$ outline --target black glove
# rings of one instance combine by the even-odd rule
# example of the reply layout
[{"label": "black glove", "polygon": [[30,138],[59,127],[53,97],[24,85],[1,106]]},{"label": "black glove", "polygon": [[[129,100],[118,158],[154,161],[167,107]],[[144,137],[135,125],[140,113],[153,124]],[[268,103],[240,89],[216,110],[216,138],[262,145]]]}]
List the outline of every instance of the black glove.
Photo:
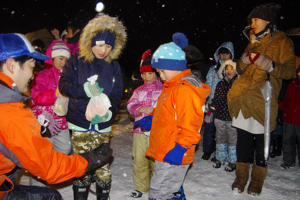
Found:
[{"label": "black glove", "polygon": [[110,159],[112,154],[112,150],[110,147],[109,143],[104,143],[102,144],[96,148],[88,152],[78,154],[85,158],[88,162],[88,166],[87,167],[86,172],[89,172],[98,168],[108,163]]}]

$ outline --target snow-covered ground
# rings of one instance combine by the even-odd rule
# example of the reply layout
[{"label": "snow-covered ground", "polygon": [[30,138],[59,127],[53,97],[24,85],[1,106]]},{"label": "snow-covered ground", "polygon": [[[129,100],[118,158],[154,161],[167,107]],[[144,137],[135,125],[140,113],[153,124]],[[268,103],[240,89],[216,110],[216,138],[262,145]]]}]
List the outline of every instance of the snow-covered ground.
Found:
[{"label": "snow-covered ground", "polygon": [[[235,177],[235,172],[230,173],[226,172],[223,167],[219,169],[212,168],[212,161],[205,161],[201,159],[202,153],[202,140],[200,140],[195,156],[195,160],[188,172],[183,186],[188,200],[250,200],[254,199],[271,200],[300,200],[300,168],[297,162],[296,167],[286,170],[279,168],[282,161],[282,156],[269,160],[268,174],[261,195],[257,197],[248,195],[246,190],[241,194],[231,190],[231,185]],[[126,103],[132,91],[132,88],[123,100],[113,128],[111,143],[113,150],[113,160],[111,165],[112,179],[112,186],[110,196],[110,200],[120,200],[135,199],[130,197],[130,193],[134,188],[132,176],[132,160],[131,155],[132,133],[132,127],[133,117],[129,115],[126,109]],[[65,200],[73,200],[72,181],[68,181],[63,183],[50,186],[59,190]],[[25,184],[29,183],[29,176],[25,173],[21,178],[21,182]],[[31,178],[32,185],[44,185],[41,182]],[[88,200],[96,200],[95,194],[90,193]],[[146,194],[139,200],[147,200],[147,194]],[[92,190],[95,190],[95,186],[92,184]]]}]

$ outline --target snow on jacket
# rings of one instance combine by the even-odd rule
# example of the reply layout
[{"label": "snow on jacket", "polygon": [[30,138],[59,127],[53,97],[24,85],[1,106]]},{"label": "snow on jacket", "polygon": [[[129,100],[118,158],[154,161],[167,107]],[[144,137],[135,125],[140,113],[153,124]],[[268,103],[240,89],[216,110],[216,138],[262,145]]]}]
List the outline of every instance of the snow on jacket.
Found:
[{"label": "snow on jacket", "polygon": [[295,61],[293,43],[283,32],[279,31],[272,34],[269,34],[264,37],[258,42],[252,43],[250,42],[244,52],[256,52],[260,53],[273,61],[274,65],[274,69],[270,72],[264,71],[261,67],[254,64],[244,64],[241,58],[237,65],[237,71],[240,76],[234,82],[227,96],[229,112],[232,118],[238,116],[240,109],[245,119],[252,117],[256,120],[264,127],[265,101],[261,91],[265,84],[268,72],[270,75],[270,79],[273,87],[273,91],[271,103],[271,132],[275,129],[277,113],[278,111],[278,97],[282,83],[282,79],[292,79],[295,73]]},{"label": "snow on jacket", "polygon": [[228,80],[228,79],[229,78],[225,77],[217,84],[216,89],[214,96],[214,98],[212,101],[212,107],[216,108],[215,109],[214,115],[216,119],[219,119],[225,121],[232,121],[228,110],[227,99],[227,94],[229,91],[232,85],[232,84],[237,77],[237,74],[236,76]]},{"label": "snow on jacket", "polygon": [[67,122],[65,118],[65,117],[58,116],[55,112],[54,114],[54,108],[55,102],[57,98],[55,94],[55,91],[58,86],[58,81],[61,74],[60,70],[55,68],[56,67],[50,67],[52,68],[41,70],[43,71],[39,72],[33,81],[32,85],[31,94],[32,98],[31,103],[32,111],[36,118],[44,111],[46,111],[50,113],[53,117],[61,129],[67,129]]},{"label": "snow on jacket", "polygon": [[[153,107],[156,103],[161,92],[163,87],[163,85],[160,78],[158,78],[150,84],[145,83],[137,88],[134,92],[131,98],[128,100],[127,105],[127,109],[129,113],[135,117],[135,121],[139,120],[145,116],[149,115],[145,113],[138,113],[138,110],[143,107]],[[136,126],[133,130],[134,133],[143,133],[140,127]]]},{"label": "snow on jacket", "polygon": [[283,110],[283,118],[284,122],[285,122],[296,125],[300,125],[300,80],[292,80],[290,84],[288,85],[287,90],[285,94],[284,100],[280,103],[280,106]]},{"label": "snow on jacket", "polygon": [[193,163],[195,148],[201,137],[199,131],[201,127],[204,115],[202,108],[210,91],[210,87],[200,82],[200,81],[196,76],[192,75],[189,69],[182,72],[170,80],[164,83],[162,92],[158,99],[157,105],[154,110],[150,137],[150,143],[146,153],[146,155],[162,162],[167,152],[174,148],[176,143],[188,149],[183,158],[182,165]]},{"label": "snow on jacket", "polygon": [[[53,144],[41,136],[41,126],[29,108],[22,103],[25,99],[19,93],[17,87],[11,86],[14,84],[12,79],[1,72],[0,73],[0,122],[0,183],[1,193],[5,192],[1,186],[5,180],[12,182],[4,175],[10,172],[17,166],[26,169],[35,176],[40,178],[51,184],[62,182],[74,177],[79,177],[85,174],[88,162],[81,156],[76,154],[70,156],[53,150]],[[6,192],[13,188],[7,188]]]},{"label": "snow on jacket", "polygon": [[[107,128],[113,124],[113,120],[117,112],[123,96],[123,87],[122,76],[120,66],[116,60],[120,55],[126,43],[127,35],[125,28],[117,19],[101,14],[101,17],[97,17],[91,20],[82,31],[79,43],[79,52],[71,56],[71,57],[67,62],[59,81],[59,89],[62,94],[69,97],[69,105],[66,120],[71,123],[77,126],[88,130],[90,126],[90,121],[86,120],[85,114],[88,103],[90,99],[86,94],[83,86],[87,79],[88,78],[94,75],[98,75],[97,81],[100,87],[104,89],[103,92],[109,97],[112,107],[109,108],[112,113],[112,117],[109,121],[100,123],[97,125],[99,130]],[[92,40],[99,31],[109,30],[115,33],[116,36],[115,45],[109,54],[105,59],[97,59],[93,54],[91,48],[92,44]]]},{"label": "snow on jacket", "polygon": [[209,70],[206,77],[206,85],[210,86],[211,90],[209,96],[207,100],[208,103],[211,104],[211,102],[214,97],[214,95],[217,83],[221,80],[218,75],[217,72],[217,68],[220,61],[219,53],[219,49],[223,47],[228,49],[231,53],[232,54],[232,58],[230,59],[234,59],[234,48],[232,42],[225,42],[220,46],[218,48],[214,54],[214,59],[217,64],[209,68]]}]

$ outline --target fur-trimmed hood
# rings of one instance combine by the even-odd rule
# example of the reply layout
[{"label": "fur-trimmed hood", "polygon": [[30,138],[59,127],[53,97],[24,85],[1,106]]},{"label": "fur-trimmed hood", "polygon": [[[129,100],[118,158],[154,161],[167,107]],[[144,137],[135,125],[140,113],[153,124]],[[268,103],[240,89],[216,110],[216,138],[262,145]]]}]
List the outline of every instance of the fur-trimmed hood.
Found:
[{"label": "fur-trimmed hood", "polygon": [[92,46],[92,40],[97,34],[98,33],[103,31],[108,30],[116,34],[115,46],[114,47],[109,54],[105,59],[105,61],[109,63],[113,60],[118,59],[122,51],[125,46],[127,39],[126,27],[115,17],[111,17],[102,13],[99,13],[94,19],[90,20],[83,30],[79,41],[79,58],[84,57],[85,62],[90,62],[90,63],[94,60],[94,56],[91,50]]},{"label": "fur-trimmed hood", "polygon": [[226,60],[220,67],[217,73],[218,73],[219,78],[222,80],[224,78],[225,74],[225,69],[227,65],[231,65],[234,69],[235,70],[237,75],[238,75],[238,74],[236,70],[236,62],[235,62],[230,59],[231,60]]}]

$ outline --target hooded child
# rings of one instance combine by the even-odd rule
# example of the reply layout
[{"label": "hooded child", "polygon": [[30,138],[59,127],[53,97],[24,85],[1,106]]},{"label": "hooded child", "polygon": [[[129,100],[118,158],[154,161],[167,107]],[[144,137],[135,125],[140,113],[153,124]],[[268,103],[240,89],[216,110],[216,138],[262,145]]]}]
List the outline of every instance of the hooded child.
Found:
[{"label": "hooded child", "polygon": [[[66,118],[69,128],[72,132],[72,144],[74,152],[85,152],[102,144],[109,142],[113,121],[116,115],[123,96],[123,84],[121,70],[120,66],[117,60],[125,46],[127,38],[126,28],[117,18],[106,15],[101,12],[84,27],[79,42],[79,52],[71,56],[66,64],[59,81],[59,90],[61,94],[69,97],[69,104]],[[92,173],[73,181],[74,199],[87,199],[89,190],[92,180],[96,180],[96,194],[98,199],[108,199],[111,185],[111,173],[109,167],[109,163]],[[90,121],[87,120],[85,115],[88,104],[91,98],[99,95],[103,92],[110,99],[111,106],[104,116],[97,115]],[[91,84],[87,79],[94,75],[98,75],[98,79],[96,80],[95,84]]]},{"label": "hooded child", "polygon": [[213,108],[214,112],[216,132],[215,136],[216,140],[216,160],[213,166],[215,168],[220,168],[227,160],[228,164],[225,168],[225,171],[231,172],[235,170],[236,158],[236,149],[237,133],[236,128],[232,127],[232,122],[231,118],[229,114],[227,103],[227,94],[231,88],[232,84],[238,76],[236,70],[236,63],[230,59],[224,62],[220,67],[218,71],[218,74],[221,81],[218,82],[214,95],[214,99],[212,101],[211,107]]},{"label": "hooded child", "polygon": [[233,43],[231,42],[223,42],[217,49],[214,54],[214,58],[216,63],[214,66],[210,67],[208,72],[206,76],[206,84],[211,87],[211,90],[206,102],[206,108],[205,113],[206,111],[205,122],[206,122],[203,137],[203,154],[201,158],[204,160],[209,160],[209,159],[211,155],[215,150],[215,131],[216,131],[214,123],[214,117],[213,113],[209,110],[211,102],[214,97],[216,86],[220,80],[220,79],[217,72],[219,69],[222,63],[229,59],[234,59],[234,50]]},{"label": "hooded child", "polygon": [[57,99],[56,91],[58,87],[59,78],[67,60],[69,59],[70,55],[70,50],[66,42],[54,40],[49,46],[46,52],[47,57],[48,56],[52,58],[44,62],[52,67],[43,70],[37,74],[32,83],[31,96],[32,94],[31,106],[33,113],[37,119],[43,116],[47,118],[51,118],[49,127],[51,134],[46,138],[53,143],[54,150],[64,153],[69,154],[71,153],[71,139],[69,131],[66,120],[64,116],[58,116],[54,111],[54,106]]}]

